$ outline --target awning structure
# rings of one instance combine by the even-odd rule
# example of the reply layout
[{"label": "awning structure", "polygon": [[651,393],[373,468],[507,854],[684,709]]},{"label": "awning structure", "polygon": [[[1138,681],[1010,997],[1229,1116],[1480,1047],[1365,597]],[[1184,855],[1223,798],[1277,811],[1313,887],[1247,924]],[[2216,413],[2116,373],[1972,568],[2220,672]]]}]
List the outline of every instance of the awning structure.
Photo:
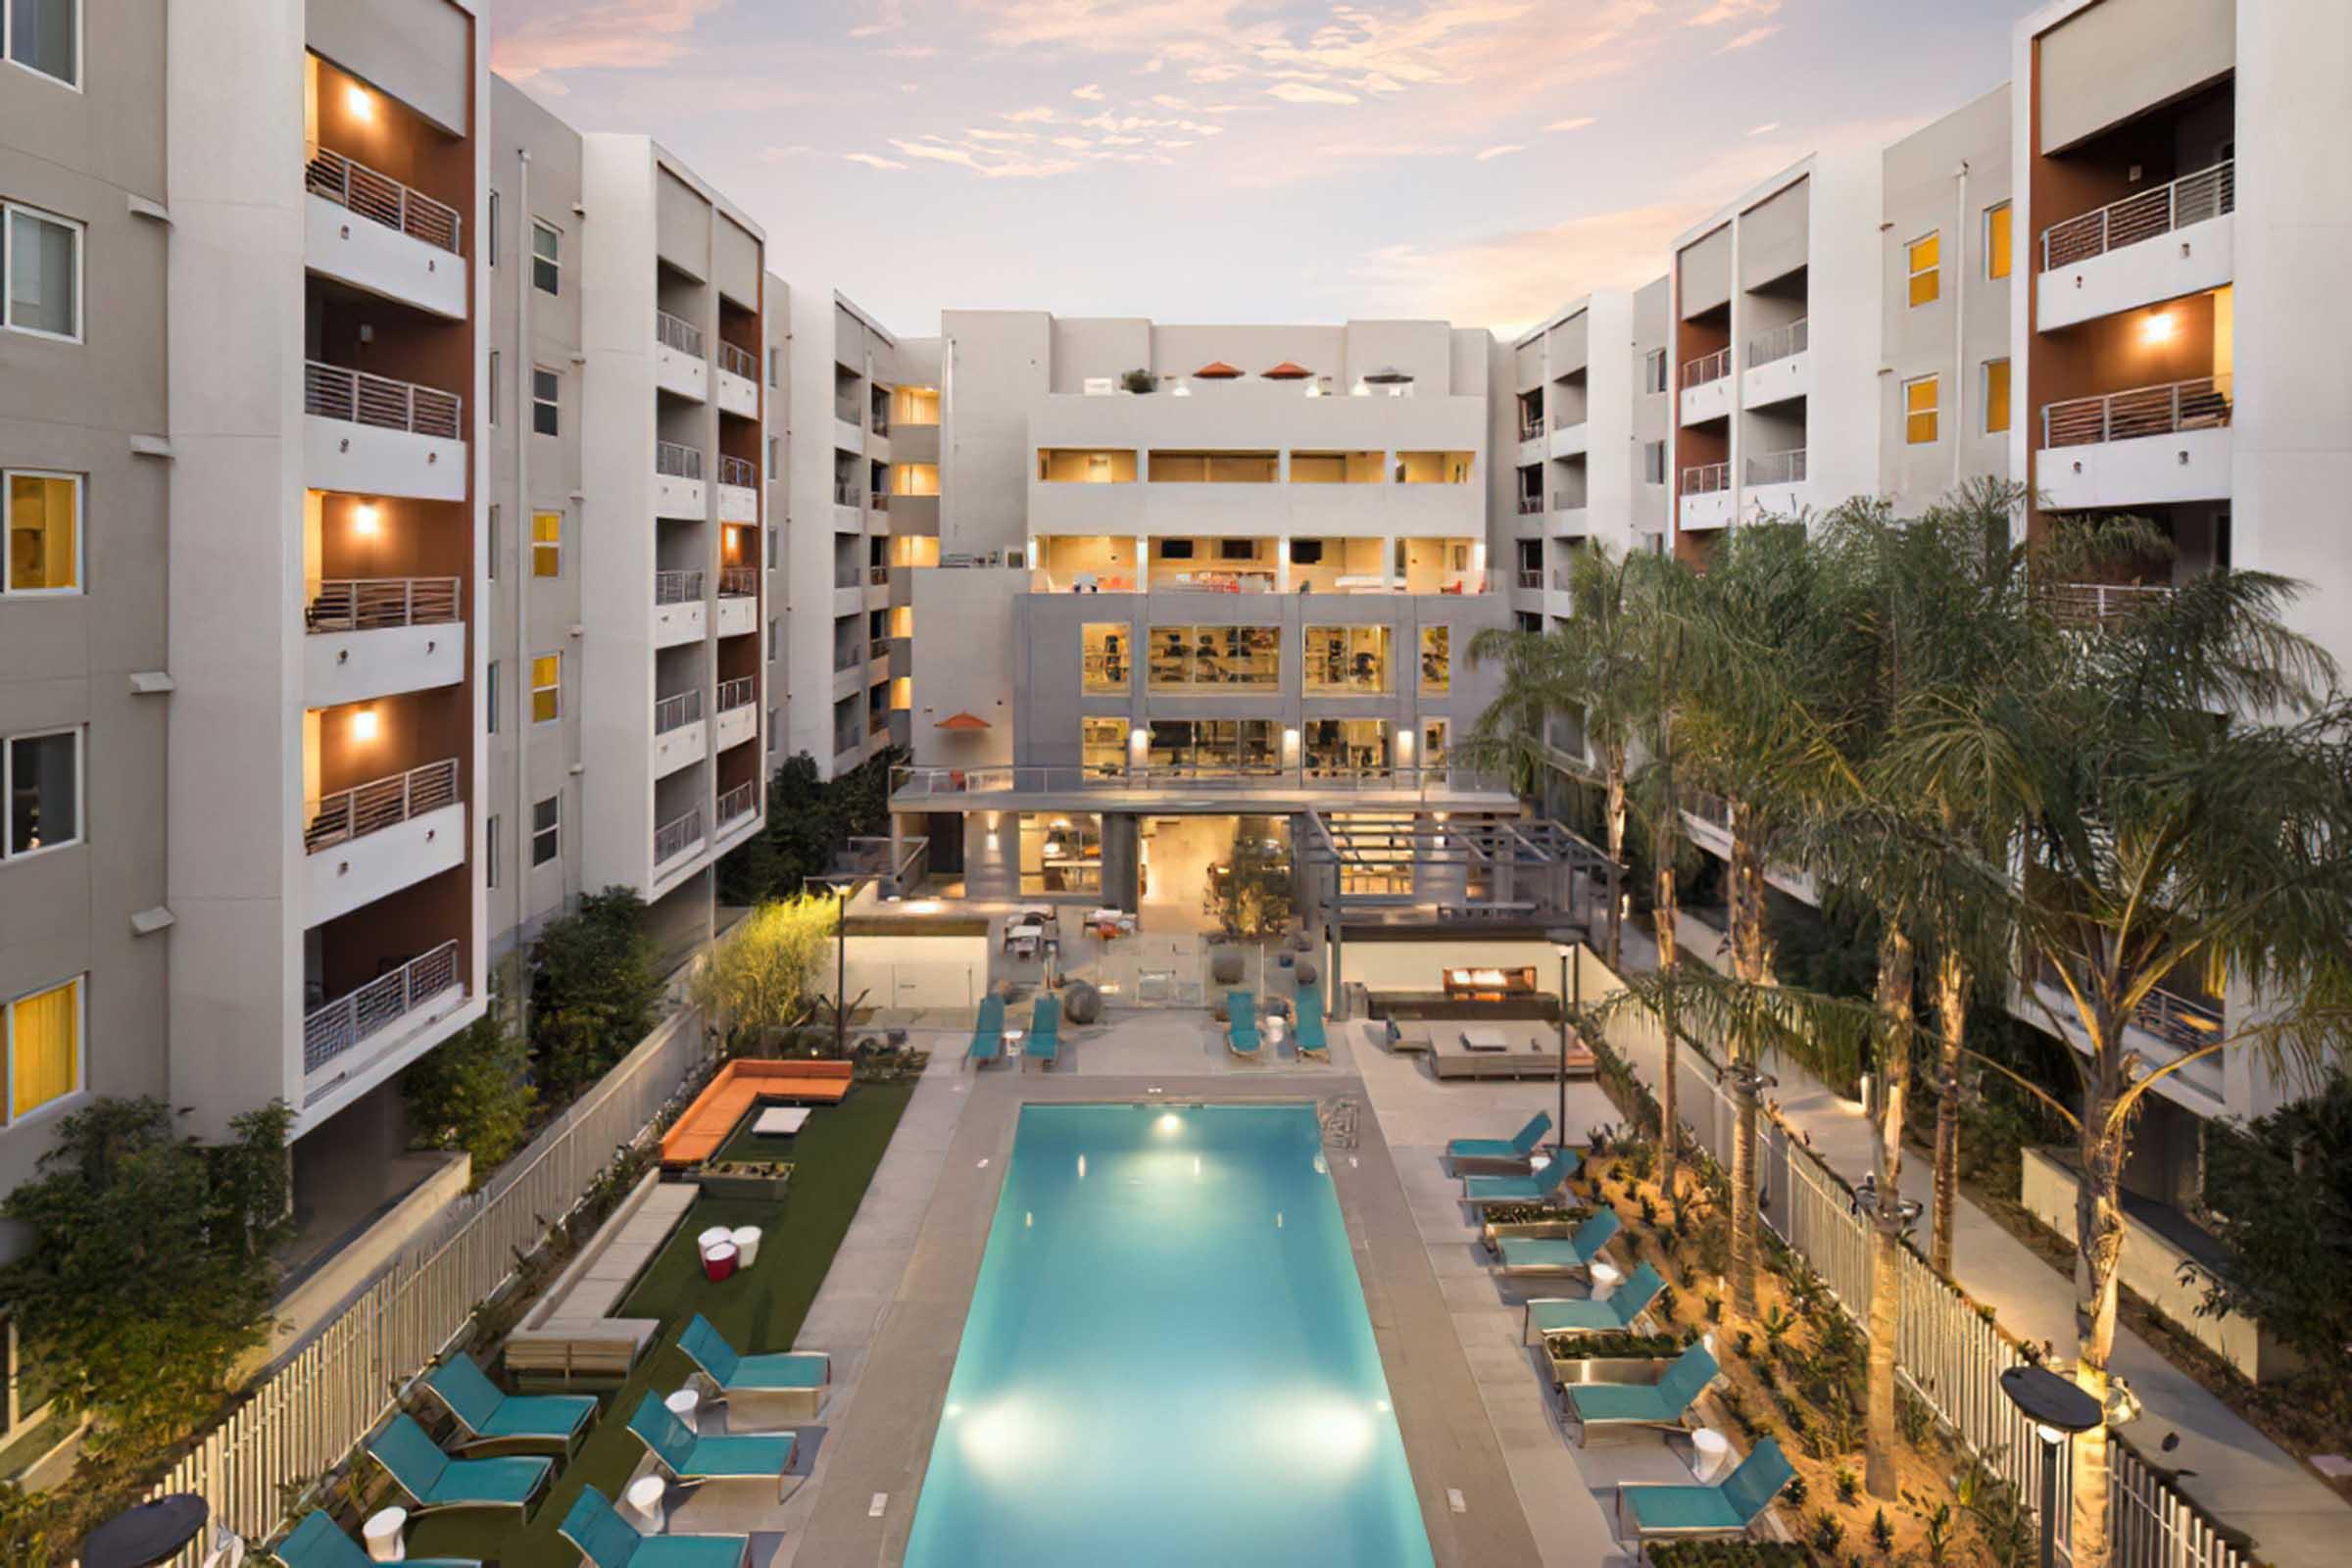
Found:
[{"label": "awning structure", "polygon": [[937,729],[960,732],[975,732],[988,730],[992,727],[988,720],[965,711],[959,711],[934,724]]},{"label": "awning structure", "polygon": [[1335,904],[1344,918],[1350,908],[1395,904],[1393,895],[1359,895],[1344,891],[1340,870],[1408,872],[1417,867],[1450,866],[1478,876],[1493,903],[1464,905],[1461,913],[1511,913],[1539,919],[1599,915],[1601,922],[1615,917],[1625,870],[1597,847],[1557,821],[1510,814],[1462,812],[1354,811],[1332,815],[1309,809],[1293,837],[1293,858],[1306,866],[1333,869]]},{"label": "awning structure", "polygon": [[1196,379],[1240,379],[1246,372],[1231,364],[1219,360],[1210,362],[1192,373]]},{"label": "awning structure", "polygon": [[1287,360],[1261,372],[1262,378],[1273,380],[1299,380],[1308,378],[1314,373],[1308,368]]}]

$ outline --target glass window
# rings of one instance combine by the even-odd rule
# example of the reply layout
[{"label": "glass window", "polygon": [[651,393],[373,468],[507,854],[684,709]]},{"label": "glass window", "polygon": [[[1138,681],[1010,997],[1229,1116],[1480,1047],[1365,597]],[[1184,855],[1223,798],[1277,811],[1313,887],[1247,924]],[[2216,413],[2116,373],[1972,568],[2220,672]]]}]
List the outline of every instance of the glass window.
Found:
[{"label": "glass window", "polygon": [[486,571],[489,579],[494,581],[500,576],[499,560],[503,547],[503,507],[497,503],[492,503],[487,510],[487,551]]},{"label": "glass window", "polygon": [[500,662],[493,661],[487,665],[485,693],[485,727],[487,732],[493,734],[498,733],[500,728]]},{"label": "glass window", "polygon": [[6,324],[9,328],[68,339],[79,338],[81,224],[16,205],[8,205],[5,242],[7,282]]},{"label": "glass window", "polygon": [[1309,777],[1352,777],[1388,775],[1392,768],[1390,723],[1377,719],[1308,719],[1302,727],[1302,755]]},{"label": "glass window", "polygon": [[1938,440],[1938,377],[1931,375],[1904,382],[1905,440],[1908,445],[1931,444]]},{"label": "glass window", "polygon": [[500,886],[500,858],[499,852],[501,817],[492,813],[485,820],[484,861],[486,886],[493,891]]},{"label": "glass window", "polygon": [[81,978],[77,977],[53,988],[13,1000],[5,1009],[5,1039],[9,1087],[7,1119],[12,1122],[81,1090],[83,1077]]},{"label": "glass window", "polygon": [[1987,278],[2007,278],[2011,273],[2012,224],[2012,205],[2004,202],[1987,209],[1984,216],[1984,244]]},{"label": "glass window", "polygon": [[2011,426],[2011,361],[2006,357],[1985,362],[1984,368],[1984,400],[1986,433],[2006,432]]},{"label": "glass window", "polygon": [[533,368],[533,429],[538,434],[553,436],[560,434],[561,383],[559,372],[541,368]]},{"label": "glass window", "polygon": [[1939,299],[1939,234],[1931,233],[1907,245],[1908,302],[1913,309]]},{"label": "glass window", "polygon": [[1379,693],[1389,692],[1390,628],[1384,624],[1344,626],[1307,626],[1304,633],[1305,690]]},{"label": "glass window", "polygon": [[488,355],[488,370],[486,382],[486,412],[488,422],[493,425],[500,423],[500,389],[502,359],[501,351],[493,350]]},{"label": "glass window", "polygon": [[554,512],[542,512],[533,514],[532,574],[537,577],[556,577],[561,575],[561,535],[562,514]]},{"label": "glass window", "polygon": [[1029,813],[1020,814],[1021,882],[1023,895],[1100,894],[1102,884],[1101,817],[1093,813]]},{"label": "glass window", "polygon": [[78,729],[9,738],[0,754],[0,818],[4,818],[5,833],[0,835],[0,858],[16,858],[69,845],[79,840],[81,734]]},{"label": "glass window", "polygon": [[79,22],[79,0],[8,0],[7,56],[11,61],[69,85],[78,86]]},{"label": "glass window", "polygon": [[1081,720],[1082,752],[1082,767],[1089,776],[1117,777],[1125,772],[1128,724],[1124,719],[1113,717],[1088,717]]},{"label": "glass window", "polygon": [[1174,777],[1271,776],[1280,770],[1280,742],[1278,724],[1271,719],[1152,720],[1150,725],[1147,765],[1152,775]]},{"label": "glass window", "polygon": [[1423,722],[1419,763],[1425,771],[1443,771],[1447,764],[1448,722],[1443,718]]},{"label": "glass window", "polygon": [[491,268],[497,268],[500,230],[501,201],[501,192],[494,189],[488,193],[485,242],[485,262]]},{"label": "glass window", "polygon": [[1663,348],[1650,350],[1643,356],[1643,388],[1646,393],[1661,394],[1667,390],[1667,354]]},{"label": "glass window", "polygon": [[1127,622],[1088,623],[1082,629],[1082,670],[1083,690],[1090,693],[1120,693],[1130,689],[1132,674],[1131,629]]},{"label": "glass window", "polygon": [[554,295],[560,294],[561,253],[561,235],[553,226],[535,220],[533,224],[532,246],[533,256],[533,284],[538,290]]},{"label": "glass window", "polygon": [[1449,691],[1450,663],[1450,627],[1442,625],[1421,628],[1420,637],[1420,690],[1428,695]]},{"label": "glass window", "polygon": [[1643,451],[1643,476],[1646,483],[1663,485],[1666,480],[1666,443],[1662,440],[1645,443]]},{"label": "glass window", "polygon": [[531,714],[533,723],[552,721],[561,715],[561,653],[535,657],[531,662]]},{"label": "glass window", "polygon": [[1153,626],[1148,637],[1149,687],[1153,690],[1237,687],[1270,691],[1280,684],[1280,635],[1278,627],[1192,626]]},{"label": "glass window", "polygon": [[534,867],[556,858],[560,851],[561,795],[534,803],[532,810],[532,840],[531,862]]},{"label": "glass window", "polygon": [[6,473],[7,524],[6,576],[0,580],[0,594],[71,593],[80,591],[80,479],[74,475],[20,471]]},{"label": "glass window", "polygon": [[771,346],[767,352],[767,384],[772,388],[780,386],[781,349]]}]

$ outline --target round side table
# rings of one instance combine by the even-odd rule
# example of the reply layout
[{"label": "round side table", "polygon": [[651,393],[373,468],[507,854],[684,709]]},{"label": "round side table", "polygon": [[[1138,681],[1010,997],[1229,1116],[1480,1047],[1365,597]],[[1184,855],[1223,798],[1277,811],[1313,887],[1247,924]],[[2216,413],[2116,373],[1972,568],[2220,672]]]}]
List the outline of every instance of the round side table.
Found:
[{"label": "round side table", "polygon": [[1724,1433],[1711,1428],[1699,1428],[1691,1434],[1693,1451],[1691,1465],[1695,1481],[1702,1485],[1712,1484],[1723,1474],[1730,1457],[1730,1445]]},{"label": "round side table", "polygon": [[1590,1272],[1592,1285],[1592,1297],[1596,1300],[1607,1300],[1623,1279],[1622,1272],[1606,1260],[1596,1260],[1592,1264]]},{"label": "round side table", "polygon": [[698,1417],[701,1398],[699,1392],[691,1388],[684,1388],[667,1396],[664,1401],[666,1406],[690,1432],[699,1433]]},{"label": "round side table", "polygon": [[658,1475],[647,1475],[631,1483],[624,1492],[620,1513],[642,1535],[661,1535],[665,1529],[663,1506],[665,1484]]},{"label": "round side table", "polygon": [[394,1506],[385,1508],[368,1517],[362,1527],[363,1542],[370,1561],[382,1563],[405,1561],[405,1529],[409,1515],[405,1508]]}]

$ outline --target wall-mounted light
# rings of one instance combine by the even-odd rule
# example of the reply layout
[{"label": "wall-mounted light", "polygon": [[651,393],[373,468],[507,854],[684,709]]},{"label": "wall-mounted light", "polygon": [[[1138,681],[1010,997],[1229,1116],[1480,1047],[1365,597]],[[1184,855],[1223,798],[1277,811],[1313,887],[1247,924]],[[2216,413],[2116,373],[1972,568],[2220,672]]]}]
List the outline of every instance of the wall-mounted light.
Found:
[{"label": "wall-mounted light", "polygon": [[374,708],[362,708],[352,714],[351,732],[354,739],[363,742],[372,741],[377,737],[379,726],[379,717]]},{"label": "wall-mounted light", "polygon": [[2141,327],[2143,341],[2151,346],[2168,342],[2173,338],[2175,330],[2175,320],[2169,313],[2156,313],[2144,318]]},{"label": "wall-mounted light", "polygon": [[362,502],[355,505],[352,511],[352,520],[355,533],[365,537],[373,537],[378,531],[380,516],[379,507],[372,503]]},{"label": "wall-mounted light", "polygon": [[376,106],[372,95],[357,83],[346,85],[345,94],[347,111],[355,120],[365,122],[372,121],[375,116]]}]

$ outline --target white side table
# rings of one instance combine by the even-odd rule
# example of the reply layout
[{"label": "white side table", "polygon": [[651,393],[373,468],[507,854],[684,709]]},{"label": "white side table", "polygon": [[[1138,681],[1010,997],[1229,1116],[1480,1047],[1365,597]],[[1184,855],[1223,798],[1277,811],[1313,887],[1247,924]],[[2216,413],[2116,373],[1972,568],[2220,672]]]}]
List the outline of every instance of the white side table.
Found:
[{"label": "white side table", "polygon": [[382,1509],[367,1518],[362,1527],[363,1540],[369,1560],[381,1563],[405,1561],[405,1529],[409,1514],[405,1508],[394,1506]]},{"label": "white side table", "polygon": [[648,1475],[633,1482],[625,1489],[620,1513],[642,1535],[661,1535],[665,1529],[663,1506],[666,1485],[659,1475]]},{"label": "white side table", "polygon": [[698,1419],[701,1395],[696,1389],[684,1388],[667,1396],[664,1401],[665,1405],[691,1433],[699,1433]]},{"label": "white side table", "polygon": [[1695,1481],[1702,1485],[1713,1484],[1724,1473],[1730,1457],[1730,1445],[1724,1433],[1712,1428],[1699,1428],[1691,1434],[1693,1452],[1691,1465]]},{"label": "white side table", "polygon": [[1278,1048],[1282,1046],[1286,1038],[1287,1030],[1286,1020],[1278,1015],[1270,1015],[1264,1021],[1264,1034],[1269,1047]]},{"label": "white side table", "polygon": [[1592,1264],[1590,1272],[1592,1285],[1592,1298],[1596,1300],[1607,1300],[1623,1279],[1623,1272],[1605,1260],[1596,1260]]}]

